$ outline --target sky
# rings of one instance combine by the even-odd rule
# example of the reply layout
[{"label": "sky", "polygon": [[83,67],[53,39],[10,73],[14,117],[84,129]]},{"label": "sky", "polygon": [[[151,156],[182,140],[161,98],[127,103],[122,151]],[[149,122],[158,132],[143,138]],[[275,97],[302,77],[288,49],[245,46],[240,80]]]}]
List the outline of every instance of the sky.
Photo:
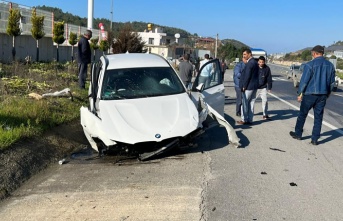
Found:
[{"label": "sky", "polygon": [[[218,33],[219,39],[235,39],[253,48],[260,48],[265,50],[269,53],[287,53],[318,45],[329,46],[338,41],[343,40],[342,16],[343,10],[343,1],[339,0],[259,0],[219,0],[215,1],[201,0],[174,0],[170,1],[154,0],[94,0],[94,17],[111,19],[115,22],[131,22],[135,21],[148,22],[157,25],[167,26],[184,29],[192,34],[196,33],[198,36],[215,38]],[[13,3],[31,7],[44,5],[59,8],[64,12],[68,12],[81,17],[88,17],[88,0],[14,0]]]}]

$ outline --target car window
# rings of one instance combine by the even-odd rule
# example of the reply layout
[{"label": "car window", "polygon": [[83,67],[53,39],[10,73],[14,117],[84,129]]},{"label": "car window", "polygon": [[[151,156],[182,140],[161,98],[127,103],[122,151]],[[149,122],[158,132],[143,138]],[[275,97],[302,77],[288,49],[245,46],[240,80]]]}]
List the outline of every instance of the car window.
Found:
[{"label": "car window", "polygon": [[218,59],[213,59],[215,60],[211,60],[207,63],[200,67],[200,71],[199,75],[196,79],[194,83],[194,88],[201,83],[204,83],[204,89],[205,89],[221,84],[222,82],[221,77],[222,79],[220,63]]},{"label": "car window", "polygon": [[186,91],[182,83],[173,69],[169,67],[149,67],[145,68],[135,68],[106,70],[102,88],[102,92],[101,99],[106,100],[131,99],[147,97],[162,96],[182,93]]}]

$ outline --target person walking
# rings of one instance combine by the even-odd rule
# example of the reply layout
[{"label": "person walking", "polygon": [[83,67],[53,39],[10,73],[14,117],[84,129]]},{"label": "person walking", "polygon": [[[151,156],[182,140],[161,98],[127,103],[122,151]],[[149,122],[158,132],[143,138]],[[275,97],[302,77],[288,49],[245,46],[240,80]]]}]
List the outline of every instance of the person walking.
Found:
[{"label": "person walking", "polygon": [[90,62],[91,64],[91,52],[90,45],[88,41],[89,40],[90,40],[92,36],[92,32],[90,30],[86,30],[83,36],[82,35],[78,43],[78,69],[79,73],[78,78],[79,86],[81,89],[85,89],[85,85],[87,74],[87,66]]},{"label": "person walking", "polygon": [[224,81],[224,75],[226,71],[226,70],[228,67],[226,64],[224,59],[223,58],[221,62],[221,66],[222,80],[222,84]]},{"label": "person walking", "polygon": [[236,94],[236,116],[241,116],[242,98],[242,91],[240,87],[240,79],[245,66],[246,61],[243,57],[242,61],[238,62],[235,66],[234,69],[234,73],[233,77]]},{"label": "person walking", "polygon": [[303,73],[300,81],[297,100],[302,103],[300,105],[300,110],[297,119],[295,127],[295,131],[290,131],[290,136],[295,139],[301,140],[303,129],[309,110],[313,108],[314,116],[314,123],[312,131],[311,142],[309,142],[313,145],[317,145],[321,130],[324,111],[327,99],[330,95],[333,89],[335,80],[335,69],[332,63],[326,60],[323,55],[324,53],[324,46],[317,45],[312,48],[311,52],[313,60],[309,62],[304,65]]},{"label": "person walking", "polygon": [[180,62],[179,67],[179,75],[181,79],[186,87],[186,89],[191,82],[193,74],[193,66],[190,62],[189,60],[190,56],[189,54],[185,54],[183,57],[183,61]]},{"label": "person walking", "polygon": [[254,105],[256,100],[260,95],[262,102],[263,120],[266,120],[270,118],[268,115],[268,109],[267,92],[271,92],[272,86],[272,77],[270,69],[265,63],[265,58],[264,56],[260,56],[258,60],[259,70],[259,84],[255,99],[252,99],[252,108],[254,108]]},{"label": "person walking", "polygon": [[253,105],[251,101],[256,98],[256,94],[258,87],[259,81],[258,74],[258,70],[259,68],[256,60],[252,57],[252,53],[250,49],[245,49],[243,52],[243,58],[247,60],[244,70],[242,73],[240,80],[240,86],[242,93],[242,111],[241,120],[236,122],[236,123],[241,125],[248,124],[252,124],[253,121],[254,109]]}]

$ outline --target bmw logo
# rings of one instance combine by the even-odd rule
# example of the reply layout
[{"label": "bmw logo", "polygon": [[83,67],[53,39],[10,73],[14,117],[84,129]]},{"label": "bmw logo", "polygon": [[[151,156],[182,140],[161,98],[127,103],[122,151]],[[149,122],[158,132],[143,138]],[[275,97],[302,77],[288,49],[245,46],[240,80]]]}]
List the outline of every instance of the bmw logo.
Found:
[{"label": "bmw logo", "polygon": [[155,137],[156,138],[158,139],[162,137],[161,136],[160,134],[156,134]]}]

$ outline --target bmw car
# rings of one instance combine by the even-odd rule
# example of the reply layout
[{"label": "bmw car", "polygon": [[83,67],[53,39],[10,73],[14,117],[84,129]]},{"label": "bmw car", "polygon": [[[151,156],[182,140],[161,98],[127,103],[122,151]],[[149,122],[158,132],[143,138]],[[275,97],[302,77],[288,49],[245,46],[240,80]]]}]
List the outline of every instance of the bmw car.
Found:
[{"label": "bmw car", "polygon": [[[183,84],[178,74],[166,59],[156,54],[132,53],[105,55],[92,65],[89,92],[89,105],[80,109],[81,123],[84,133],[92,148],[102,154],[109,150],[120,151],[136,154],[140,160],[145,160],[157,155],[177,146],[183,146],[192,145],[194,138],[201,135],[206,129],[219,124],[224,125],[229,134],[229,142],[239,145],[239,141],[233,129],[224,119],[224,87],[222,83],[219,60],[215,58],[201,67],[200,71],[209,71],[206,83],[200,82],[198,78],[194,79],[194,83],[188,88]],[[207,64],[209,68],[204,69]]]}]

